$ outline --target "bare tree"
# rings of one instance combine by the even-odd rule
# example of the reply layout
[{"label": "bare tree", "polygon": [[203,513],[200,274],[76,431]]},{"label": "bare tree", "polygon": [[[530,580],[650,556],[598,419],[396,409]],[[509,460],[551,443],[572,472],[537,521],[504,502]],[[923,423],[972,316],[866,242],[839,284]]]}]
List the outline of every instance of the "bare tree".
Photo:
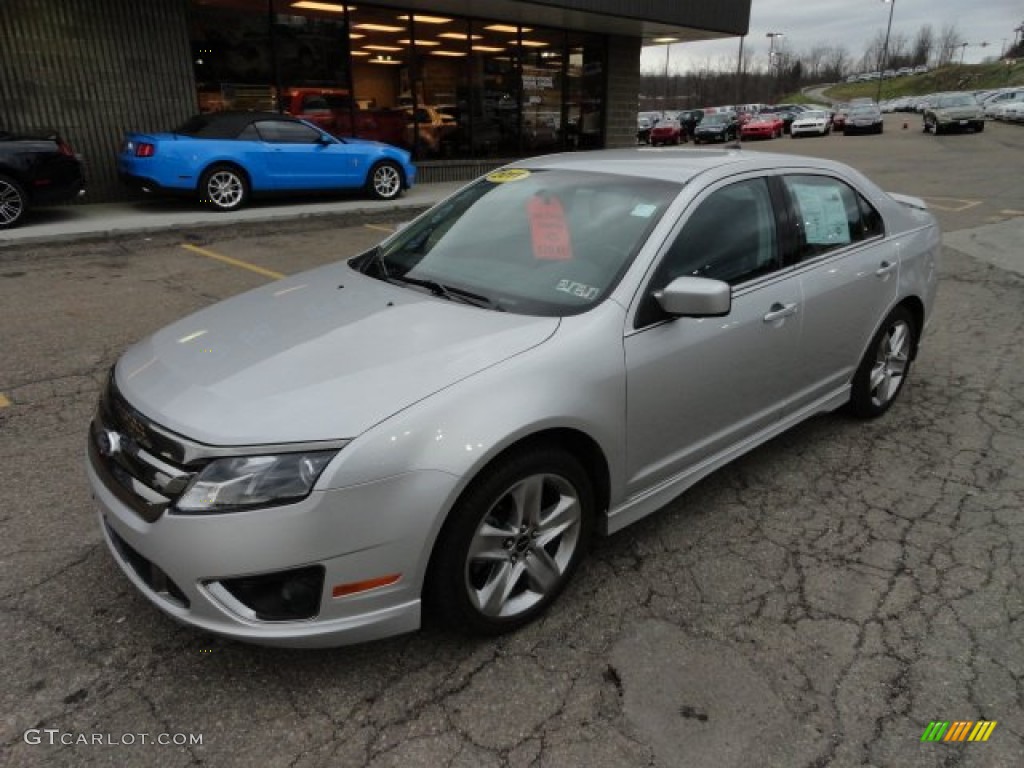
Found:
[{"label": "bare tree", "polygon": [[936,44],[935,62],[936,66],[942,66],[950,63],[953,59],[955,49],[963,43],[962,34],[954,23],[944,25],[938,36]]},{"label": "bare tree", "polygon": [[933,28],[930,24],[926,24],[917,31],[912,48],[912,59],[911,64],[916,65],[920,65],[927,64],[931,58],[936,44]]},{"label": "bare tree", "polygon": [[852,62],[849,54],[846,48],[842,46],[838,46],[829,49],[825,57],[822,76],[826,80],[832,82],[838,81],[846,74]]}]

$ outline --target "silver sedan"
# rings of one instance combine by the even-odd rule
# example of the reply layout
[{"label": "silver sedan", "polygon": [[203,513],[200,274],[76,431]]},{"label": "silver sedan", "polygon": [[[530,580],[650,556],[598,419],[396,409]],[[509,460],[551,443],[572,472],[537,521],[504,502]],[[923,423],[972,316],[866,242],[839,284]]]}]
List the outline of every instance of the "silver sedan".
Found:
[{"label": "silver sedan", "polygon": [[425,609],[458,630],[491,635],[520,628],[550,606],[575,572],[593,535],[612,533],[656,511],[705,475],[810,416],[844,406],[861,417],[879,417],[893,404],[907,378],[935,299],[941,233],[921,200],[885,192],[850,167],[823,160],[746,152],[635,149],[561,155],[525,160],[471,183],[365,254],[252,290],[179,321],[128,349],[113,370],[89,435],[87,465],[104,535],[115,561],[140,591],[174,619],[225,636],[269,645],[334,646],[415,630]]}]

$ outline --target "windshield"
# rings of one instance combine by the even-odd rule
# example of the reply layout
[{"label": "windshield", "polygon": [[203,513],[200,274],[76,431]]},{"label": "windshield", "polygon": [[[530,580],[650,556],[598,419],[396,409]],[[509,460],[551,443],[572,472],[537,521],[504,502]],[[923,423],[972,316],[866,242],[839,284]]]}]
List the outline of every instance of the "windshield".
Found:
[{"label": "windshield", "polygon": [[969,106],[976,106],[977,102],[973,96],[967,95],[959,95],[940,98],[937,104],[938,108]]},{"label": "windshield", "polygon": [[706,115],[702,120],[702,124],[709,125],[720,125],[728,123],[730,120],[730,116],[723,114]]},{"label": "windshield", "polygon": [[806,111],[800,115],[799,114],[799,119],[807,119],[818,120],[825,119],[826,115],[823,111],[809,110],[811,111]]},{"label": "windshield", "polygon": [[555,316],[578,314],[599,302],[611,291],[682,186],[678,183],[584,171],[505,169],[489,174],[425,214],[373,251],[353,261],[353,266],[378,278],[422,287],[424,280],[452,294],[470,292],[494,308],[525,314]]}]

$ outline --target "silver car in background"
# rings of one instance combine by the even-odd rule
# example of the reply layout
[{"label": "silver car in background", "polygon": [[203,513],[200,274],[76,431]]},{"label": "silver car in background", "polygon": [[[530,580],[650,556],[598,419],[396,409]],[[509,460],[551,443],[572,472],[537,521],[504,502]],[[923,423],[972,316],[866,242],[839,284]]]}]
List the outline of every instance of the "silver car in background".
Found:
[{"label": "silver car in background", "polygon": [[812,415],[845,406],[861,417],[877,417],[890,408],[905,382],[935,300],[941,233],[921,200],[886,193],[848,166],[824,160],[737,151],[635,149],[566,154],[523,160],[471,183],[365,254],[272,283],[202,310],[127,349],[112,371],[89,435],[87,467],[109,551],[127,576],[156,606],[182,622],[237,640],[292,646],[340,645],[415,630],[424,608],[453,628],[488,635],[513,630],[534,619],[555,600],[581,561],[593,534],[611,534],[657,510],[707,474]]}]

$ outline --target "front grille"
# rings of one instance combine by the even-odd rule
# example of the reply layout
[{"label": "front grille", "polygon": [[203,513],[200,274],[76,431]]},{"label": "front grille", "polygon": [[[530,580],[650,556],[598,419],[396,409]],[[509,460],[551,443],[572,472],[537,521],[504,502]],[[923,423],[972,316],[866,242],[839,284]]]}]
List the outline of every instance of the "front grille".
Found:
[{"label": "front grille", "polygon": [[190,607],[190,602],[184,592],[169,578],[165,572],[130,546],[110,525],[105,523],[107,532],[117,551],[122,558],[148,587],[156,593],[186,609]]},{"label": "front grille", "polygon": [[185,447],[173,439],[172,435],[149,420],[127,403],[117,390],[111,375],[90,430],[89,455],[95,469],[111,492],[148,522],[154,522],[185,489],[201,467],[184,465],[181,460],[185,455]]}]

